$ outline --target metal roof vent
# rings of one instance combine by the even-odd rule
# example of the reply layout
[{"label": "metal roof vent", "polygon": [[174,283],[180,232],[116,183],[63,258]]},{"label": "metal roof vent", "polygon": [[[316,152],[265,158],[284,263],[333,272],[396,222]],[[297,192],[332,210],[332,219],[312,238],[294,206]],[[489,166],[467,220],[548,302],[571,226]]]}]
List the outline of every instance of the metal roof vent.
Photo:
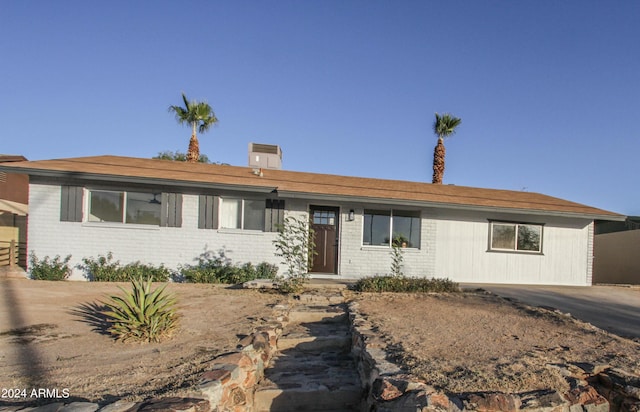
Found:
[{"label": "metal roof vent", "polygon": [[249,143],[249,159],[248,163],[249,167],[267,169],[282,169],[282,151],[278,145],[274,145],[253,143]]}]

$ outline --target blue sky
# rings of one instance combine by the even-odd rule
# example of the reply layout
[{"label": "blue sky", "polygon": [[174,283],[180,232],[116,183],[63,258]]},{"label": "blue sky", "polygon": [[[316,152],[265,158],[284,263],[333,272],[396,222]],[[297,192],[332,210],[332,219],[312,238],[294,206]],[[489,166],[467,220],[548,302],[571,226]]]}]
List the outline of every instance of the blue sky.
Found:
[{"label": "blue sky", "polygon": [[200,137],[200,150],[212,160],[246,166],[248,142],[278,144],[283,148],[283,168],[290,170],[431,182],[433,149],[436,139],[431,129],[435,112],[449,112],[463,119],[456,135],[447,141],[445,184],[539,192],[625,214],[640,215],[638,180],[640,149],[640,1],[412,1],[344,0],[184,1],[0,1],[0,153],[21,154],[32,160],[111,154],[149,158],[164,150],[186,150],[190,132],[167,111],[168,105],[181,104],[181,91],[191,99],[207,100],[219,119],[219,124]]}]

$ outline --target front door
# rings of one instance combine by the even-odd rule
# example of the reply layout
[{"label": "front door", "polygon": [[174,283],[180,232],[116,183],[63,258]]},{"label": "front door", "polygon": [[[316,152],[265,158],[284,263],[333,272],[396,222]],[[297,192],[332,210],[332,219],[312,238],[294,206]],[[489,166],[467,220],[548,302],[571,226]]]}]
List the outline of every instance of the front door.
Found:
[{"label": "front door", "polygon": [[317,253],[314,257],[311,272],[320,273],[329,273],[333,274],[337,273],[338,245],[338,240],[339,208],[335,207],[315,206],[310,206],[311,222],[311,226],[315,233],[315,250]]}]

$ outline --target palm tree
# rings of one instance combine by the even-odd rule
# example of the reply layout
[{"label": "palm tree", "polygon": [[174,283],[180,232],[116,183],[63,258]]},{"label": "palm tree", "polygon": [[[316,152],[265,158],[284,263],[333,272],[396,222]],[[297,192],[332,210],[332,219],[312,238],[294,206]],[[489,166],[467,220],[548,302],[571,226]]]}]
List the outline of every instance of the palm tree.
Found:
[{"label": "palm tree", "polygon": [[442,184],[445,167],[445,153],[444,138],[449,137],[454,134],[456,129],[461,123],[461,119],[453,116],[447,113],[442,115],[435,113],[435,120],[433,126],[434,133],[438,136],[438,141],[434,150],[433,167],[433,175],[432,184]]},{"label": "palm tree", "polygon": [[197,129],[201,133],[205,132],[214,124],[218,122],[214,112],[210,105],[205,102],[199,102],[194,100],[190,102],[183,92],[182,96],[185,107],[171,105],[168,110],[175,113],[178,123],[183,124],[189,124],[192,128],[192,135],[188,146],[187,157],[187,162],[198,162],[200,156],[199,151],[199,144],[197,138]]}]

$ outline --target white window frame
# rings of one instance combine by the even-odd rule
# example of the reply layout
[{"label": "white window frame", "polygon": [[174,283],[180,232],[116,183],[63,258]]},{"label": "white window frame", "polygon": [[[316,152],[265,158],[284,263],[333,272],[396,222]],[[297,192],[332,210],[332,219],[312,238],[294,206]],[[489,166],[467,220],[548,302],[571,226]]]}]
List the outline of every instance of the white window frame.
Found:
[{"label": "white window frame", "polygon": [[[265,215],[266,203],[264,199],[250,198],[245,198],[229,196],[220,197],[219,211],[218,218],[218,222],[219,229],[228,230],[237,230],[263,232],[265,231]],[[245,201],[254,201],[261,202],[263,207],[262,216],[262,221],[261,228],[257,229],[253,228],[249,229],[245,229]],[[240,227],[224,227],[224,204],[225,200],[228,201],[240,201]]]},{"label": "white window frame", "polygon": [[[543,254],[543,244],[544,224],[536,223],[501,221],[489,221],[489,251],[496,252],[516,253],[535,254]],[[533,226],[539,228],[539,250],[534,250],[518,249],[518,241],[519,227],[521,226]],[[513,248],[503,248],[493,247],[494,225],[513,226],[514,228],[514,241]]]},{"label": "white window frame", "polygon": [[[363,220],[361,236],[361,243],[363,247],[380,248],[391,249],[393,244],[394,222],[395,217],[407,217],[402,215],[403,212],[415,213],[418,215],[411,218],[417,218],[419,222],[419,227],[417,228],[418,240],[418,245],[407,246],[406,249],[420,249],[422,241],[421,237],[422,225],[422,215],[420,211],[405,209],[391,209],[372,208],[363,210]],[[389,212],[389,243],[380,245],[374,244],[364,244],[365,224],[365,216],[367,211],[380,212]],[[394,212],[400,213],[400,215],[396,216]]]}]

